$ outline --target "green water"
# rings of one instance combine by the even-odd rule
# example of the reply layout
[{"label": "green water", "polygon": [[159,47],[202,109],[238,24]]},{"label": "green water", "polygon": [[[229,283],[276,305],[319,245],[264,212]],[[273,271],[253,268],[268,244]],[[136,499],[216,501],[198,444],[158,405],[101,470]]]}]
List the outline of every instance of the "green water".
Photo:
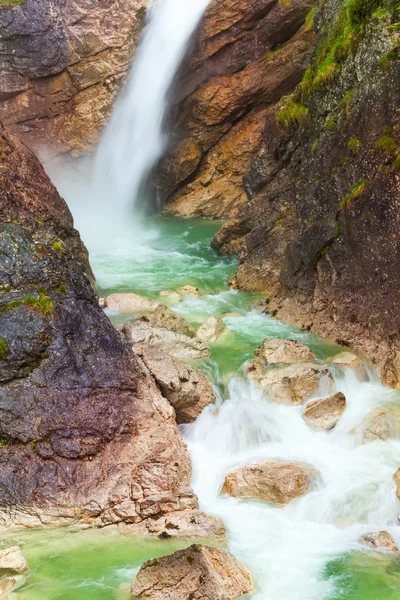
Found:
[{"label": "green water", "polygon": [[[162,290],[177,290],[180,286],[188,284],[199,287],[202,297],[189,297],[173,308],[197,327],[210,315],[221,315],[230,332],[212,347],[212,357],[199,365],[215,383],[223,383],[232,374],[240,373],[243,363],[253,357],[254,350],[266,336],[300,340],[313,349],[319,358],[326,358],[339,350],[334,344],[260,313],[254,304],[261,299],[260,295],[242,293],[228,289],[228,282],[235,270],[235,260],[218,256],[209,246],[211,239],[222,223],[193,220],[187,221],[154,218],[147,221],[144,235],[114,241],[100,250],[91,249],[91,262],[97,278],[100,295],[104,296],[115,291],[132,291],[157,299]],[[7,534],[3,541],[7,545],[20,544],[30,564],[32,575],[24,586],[10,596],[16,600],[113,600],[126,598],[126,587],[119,590],[119,585],[131,583],[144,560],[172,552],[187,545],[187,541],[140,539],[120,534],[111,528],[95,531],[45,530]],[[400,567],[398,559],[358,552],[336,557],[320,576],[335,583],[335,590],[327,600],[400,600]],[[257,594],[257,600],[274,600],[274,598]],[[116,322],[127,318],[117,315],[109,315]]]}]

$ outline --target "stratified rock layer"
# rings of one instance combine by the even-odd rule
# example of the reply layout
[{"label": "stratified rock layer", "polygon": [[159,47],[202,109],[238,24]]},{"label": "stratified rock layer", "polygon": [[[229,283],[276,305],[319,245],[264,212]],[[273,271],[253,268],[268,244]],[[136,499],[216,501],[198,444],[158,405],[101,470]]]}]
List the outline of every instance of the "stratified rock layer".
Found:
[{"label": "stratified rock layer", "polygon": [[92,278],[86,251],[73,225],[71,215],[34,155],[0,127],[0,439],[0,522],[4,525],[61,525],[81,522],[99,525],[122,522],[139,524],[172,512],[198,510],[197,498],[190,489],[191,467],[186,447],[178,432],[172,408],[161,395],[148,371],[113,327],[99,306],[91,284]]},{"label": "stratified rock layer", "polygon": [[242,565],[228,552],[220,549],[201,545],[194,545],[168,556],[151,560],[143,564],[131,589],[131,597],[137,600],[144,598],[155,600],[234,600],[252,591],[252,584],[250,575],[246,568]]}]

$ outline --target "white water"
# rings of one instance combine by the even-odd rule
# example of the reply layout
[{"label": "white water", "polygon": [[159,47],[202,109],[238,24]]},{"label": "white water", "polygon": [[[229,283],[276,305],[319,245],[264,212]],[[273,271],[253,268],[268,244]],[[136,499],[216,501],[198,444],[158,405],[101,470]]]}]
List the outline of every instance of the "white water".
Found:
[{"label": "white water", "polygon": [[101,210],[112,206],[112,213],[124,218],[144,201],[140,194],[146,178],[165,150],[168,136],[164,133],[163,121],[168,105],[168,98],[174,78],[185,54],[191,37],[198,25],[209,0],[156,0],[149,10],[148,21],[130,73],[121,95],[114,108],[108,125],[103,134],[95,159],[92,187],[95,196],[101,200]]}]

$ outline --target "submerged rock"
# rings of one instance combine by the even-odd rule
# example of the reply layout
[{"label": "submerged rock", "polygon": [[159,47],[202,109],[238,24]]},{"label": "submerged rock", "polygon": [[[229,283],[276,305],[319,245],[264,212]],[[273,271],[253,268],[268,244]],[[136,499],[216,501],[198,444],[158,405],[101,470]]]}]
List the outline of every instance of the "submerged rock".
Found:
[{"label": "submerged rock", "polygon": [[144,598],[152,600],[212,600],[234,600],[252,591],[252,582],[248,570],[235,559],[233,555],[226,551],[217,548],[201,545],[193,545],[187,549],[178,551],[171,555],[149,560],[143,564],[131,589],[131,597],[137,600]]},{"label": "submerged rock", "polygon": [[176,414],[176,419],[178,424],[189,423],[195,421],[205,407],[215,401],[215,396],[211,385],[205,375],[200,371],[192,366],[188,366],[158,350],[153,350],[150,348],[144,351],[143,358],[144,362],[152,374],[163,395],[167,398],[175,410]]},{"label": "submerged rock", "polygon": [[400,467],[396,472],[393,477],[393,479],[396,485],[396,491],[398,499],[400,500]]},{"label": "submerged rock", "polygon": [[145,312],[154,312],[160,304],[147,298],[134,293],[116,293],[110,295],[105,299],[104,304],[109,310],[121,313],[130,314]]},{"label": "submerged rock", "polygon": [[362,535],[360,539],[360,543],[367,546],[378,550],[390,552],[398,552],[398,548],[395,543],[391,535],[386,531],[381,531],[378,533],[370,533]]},{"label": "submerged rock", "polygon": [[161,304],[159,304],[154,313],[149,319],[149,320],[153,327],[158,328],[166,329],[169,331],[192,338],[196,338],[196,332],[190,323],[189,323],[182,317],[167,307]]},{"label": "submerged rock", "polygon": [[224,481],[222,492],[236,498],[247,500],[259,500],[269,502],[280,507],[287,505],[292,501],[308,492],[311,488],[317,472],[313,467],[279,460],[269,460],[256,464],[242,467],[228,474]]},{"label": "submerged rock", "polygon": [[197,336],[202,340],[207,343],[212,343],[217,341],[227,330],[227,329],[223,321],[220,317],[209,317],[197,331]]},{"label": "submerged rock", "polygon": [[256,357],[268,364],[279,363],[294,363],[302,361],[308,362],[313,361],[317,358],[315,355],[308,347],[297,341],[293,340],[285,340],[274,338],[268,338],[263,341],[260,347],[256,349],[254,353]]},{"label": "submerged rock", "polygon": [[391,410],[389,408],[378,412],[371,417],[366,425],[362,440],[363,444],[378,440],[387,441],[391,439],[396,439],[400,438],[400,412],[395,409]]},{"label": "submerged rock", "polygon": [[346,409],[346,396],[340,392],[330,397],[317,400],[311,402],[306,405],[303,410],[303,416],[307,423],[315,429],[319,431],[328,430],[332,429],[336,425]]},{"label": "submerged rock", "polygon": [[160,293],[160,297],[164,299],[168,302],[172,304],[176,304],[182,302],[182,298],[180,294],[176,292],[169,290],[165,290]]},{"label": "submerged rock", "polygon": [[162,328],[154,327],[148,322],[138,321],[134,323],[125,323],[122,328],[122,332],[128,342],[132,345],[133,349],[137,354],[142,355],[147,348],[159,350],[179,360],[196,360],[209,357],[211,353],[209,346],[196,337],[192,338],[185,335],[179,334]]},{"label": "submerged rock", "polygon": [[333,379],[331,374],[327,368],[314,363],[303,363],[293,364],[286,366],[274,366],[264,369],[260,361],[254,360],[248,367],[248,373],[257,384],[264,388],[274,401],[289,404],[299,404],[304,402],[318,393],[323,381],[328,391],[333,388]]},{"label": "submerged rock", "polygon": [[328,361],[333,365],[338,367],[342,369],[349,369],[353,370],[361,381],[368,381],[368,376],[365,367],[364,363],[360,357],[353,353],[348,351],[340,353],[336,355]]},{"label": "submerged rock", "polygon": [[14,546],[0,551],[0,598],[2,598],[12,591],[21,586],[26,580],[30,573],[29,566],[22,552],[18,546]]},{"label": "submerged rock", "polygon": [[184,296],[194,296],[198,297],[202,295],[201,294],[199,288],[190,285],[186,285],[178,289],[178,293]]}]

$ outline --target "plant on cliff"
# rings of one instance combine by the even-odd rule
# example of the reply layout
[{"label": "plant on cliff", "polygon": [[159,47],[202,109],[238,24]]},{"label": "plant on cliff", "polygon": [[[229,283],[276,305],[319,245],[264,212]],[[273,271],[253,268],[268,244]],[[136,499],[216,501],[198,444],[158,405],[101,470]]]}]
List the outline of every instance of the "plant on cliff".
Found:
[{"label": "plant on cliff", "polygon": [[354,154],[355,154],[359,151],[361,143],[359,139],[355,137],[352,137],[347,144],[348,149]]},{"label": "plant on cliff", "polygon": [[7,341],[1,338],[0,339],[0,360],[5,360],[7,355],[8,347]]},{"label": "plant on cliff", "polygon": [[303,122],[306,117],[308,113],[308,107],[302,104],[289,99],[280,110],[276,113],[276,119],[279,125],[287,129],[292,129],[299,126]]},{"label": "plant on cliff", "polygon": [[350,202],[360,196],[365,188],[369,180],[363,179],[353,185],[351,189],[349,194],[340,202],[340,206],[341,208],[345,208]]},{"label": "plant on cliff", "polygon": [[375,147],[376,150],[382,150],[389,154],[393,154],[396,152],[398,145],[392,134],[392,129],[389,127],[385,127],[383,132],[383,136],[376,142]]},{"label": "plant on cliff", "polygon": [[50,297],[46,295],[43,291],[39,291],[38,296],[36,296],[29,294],[24,297],[23,300],[18,300],[12,301],[5,305],[0,308],[0,312],[4,312],[10,310],[12,310],[21,306],[29,306],[46,316],[54,312],[54,306],[52,301]]}]

